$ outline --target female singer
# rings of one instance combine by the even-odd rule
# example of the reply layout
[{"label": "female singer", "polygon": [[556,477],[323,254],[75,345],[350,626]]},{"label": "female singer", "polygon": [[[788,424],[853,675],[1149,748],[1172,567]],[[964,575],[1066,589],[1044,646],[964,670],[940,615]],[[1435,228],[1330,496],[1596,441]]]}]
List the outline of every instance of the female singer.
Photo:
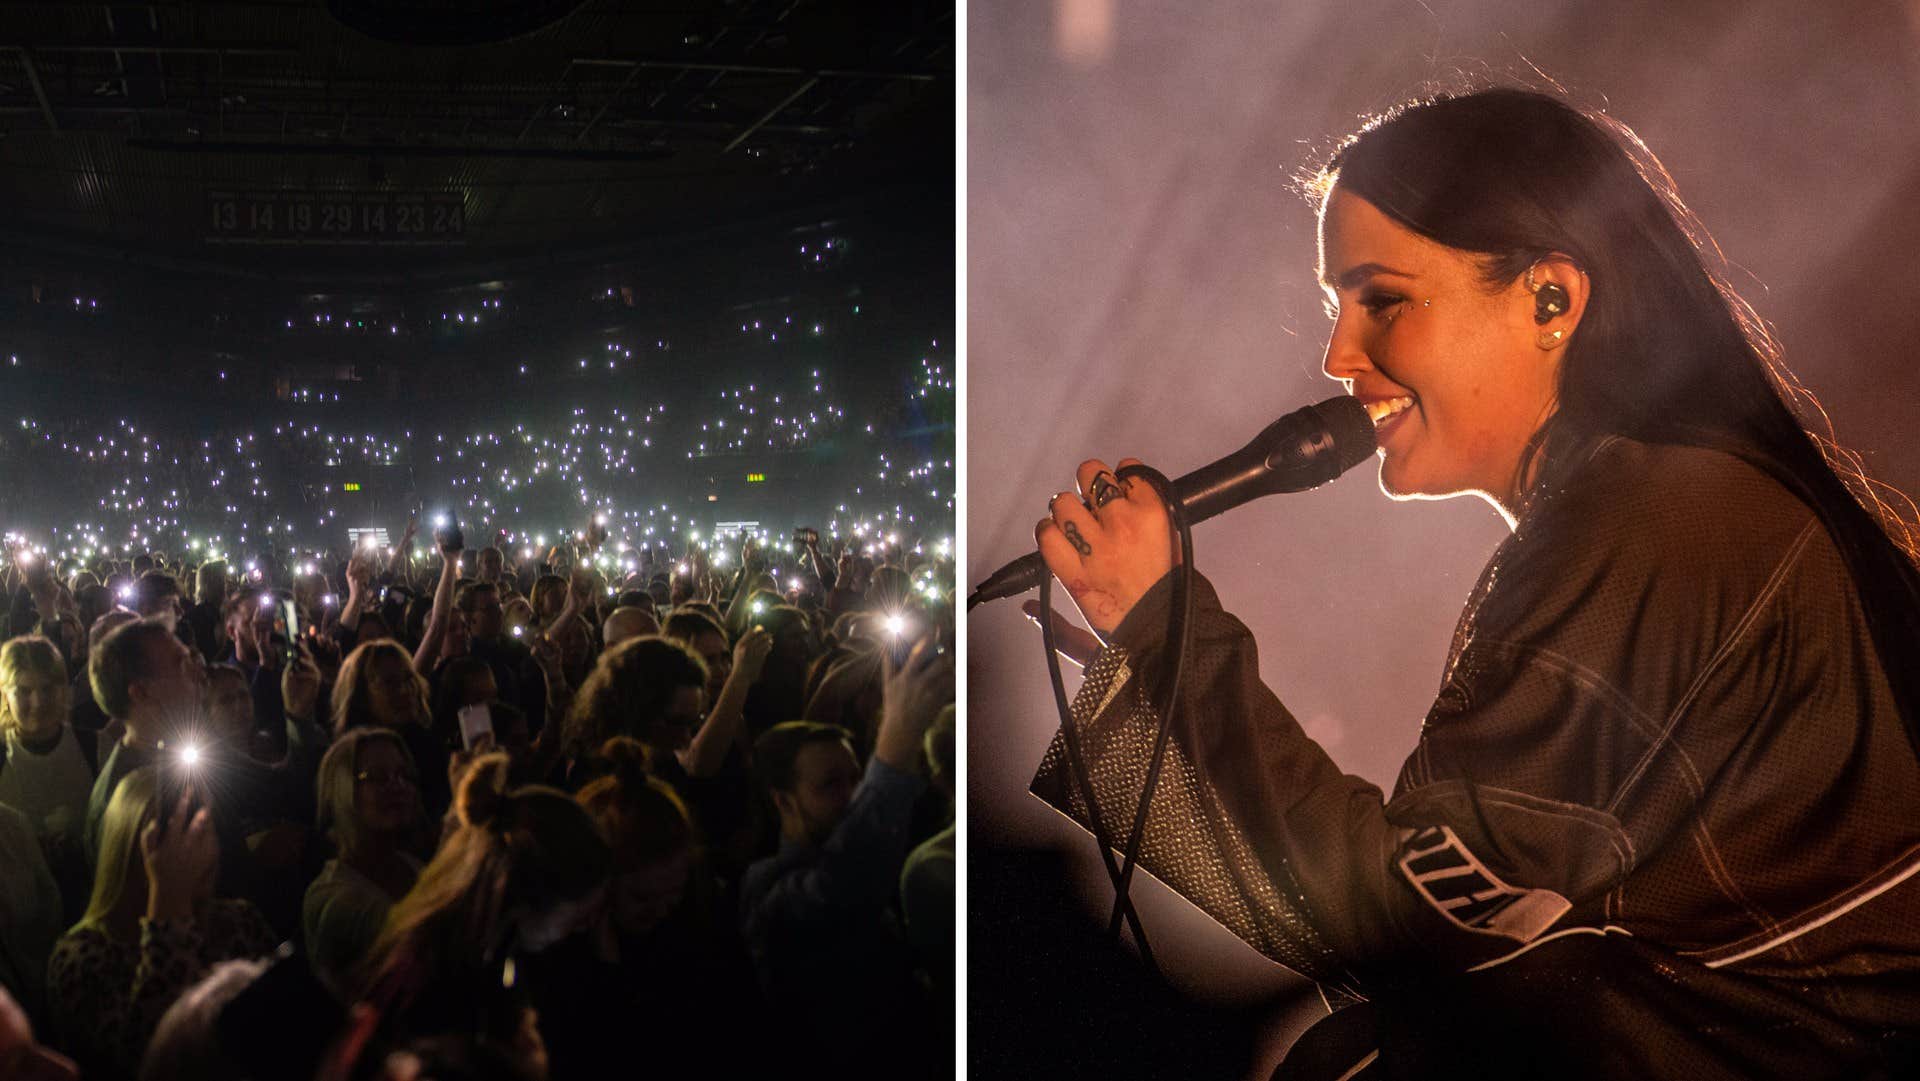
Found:
[{"label": "female singer", "polygon": [[[1193,634],[1168,758],[1141,845],[1141,864],[1267,955],[1316,979],[1336,1010],[1290,1052],[1281,1076],[1869,1076],[1912,1066],[1903,1033],[1920,1025],[1920,587],[1912,535],[1847,461],[1807,432],[1792,406],[1797,393],[1760,321],[1702,258],[1710,245],[1653,157],[1622,125],[1537,93],[1500,89],[1409,104],[1364,127],[1318,172],[1321,278],[1335,316],[1324,367],[1367,407],[1377,426],[1383,489],[1395,499],[1480,495],[1513,526],[1485,569],[1458,625],[1444,683],[1390,797],[1338,769],[1259,679],[1253,640],[1196,574]],[[1036,530],[1045,561],[1104,640],[1073,706],[1096,812],[1119,843],[1132,820],[1175,645],[1166,639],[1175,540],[1154,487],[1088,460]],[[1057,738],[1034,790],[1085,823],[1089,809]]]}]

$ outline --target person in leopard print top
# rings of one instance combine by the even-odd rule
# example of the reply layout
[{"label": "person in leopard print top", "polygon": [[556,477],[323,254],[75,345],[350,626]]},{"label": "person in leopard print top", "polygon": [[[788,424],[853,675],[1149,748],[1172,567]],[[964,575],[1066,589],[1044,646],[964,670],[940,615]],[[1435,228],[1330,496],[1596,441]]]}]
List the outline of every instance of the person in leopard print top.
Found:
[{"label": "person in leopard print top", "polygon": [[275,950],[278,937],[251,902],[213,897],[220,849],[208,808],[199,805],[201,785],[189,780],[163,816],[163,770],[182,770],[187,767],[169,762],[132,771],[119,785],[105,815],[93,892],[83,919],[56,943],[48,969],[48,999],[55,1044],[79,1061],[87,1078],[133,1078],[159,1019],[177,997],[221,960],[266,956]]}]

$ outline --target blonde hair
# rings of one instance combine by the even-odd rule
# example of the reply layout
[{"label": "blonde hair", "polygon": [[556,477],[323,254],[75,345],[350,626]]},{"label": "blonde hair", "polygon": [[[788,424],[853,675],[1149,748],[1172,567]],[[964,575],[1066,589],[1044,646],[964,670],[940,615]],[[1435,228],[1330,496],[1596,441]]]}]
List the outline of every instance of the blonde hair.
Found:
[{"label": "blonde hair", "polygon": [[429,685],[414,667],[412,658],[406,649],[391,639],[378,639],[360,644],[344,661],[334,685],[331,699],[332,727],[336,736],[355,729],[374,725],[369,694],[366,689],[366,681],[372,664],[381,657],[389,657],[403,664],[412,677],[414,693],[409,699],[416,723],[425,729],[431,726],[431,714],[428,701]]},{"label": "blonde hair", "polygon": [[[361,750],[365,744],[386,740],[399,750],[409,771],[417,768],[404,741],[391,728],[361,727],[342,734],[331,744],[319,765],[316,780],[318,829],[335,843],[340,856],[348,857],[358,849],[360,826],[354,805]],[[424,814],[416,781],[415,792],[416,821]]]},{"label": "blonde hair", "polygon": [[139,863],[139,837],[146,824],[155,820],[159,795],[159,772],[156,766],[144,766],[129,772],[118,784],[102,818],[91,896],[84,914],[74,929],[89,928],[105,931],[126,892],[130,874],[138,878],[141,888],[145,888],[144,869]]},{"label": "blonde hair", "polygon": [[[26,636],[13,639],[0,646],[0,692],[15,687],[24,676],[37,675],[53,682],[62,700],[60,711],[63,717],[68,713],[66,700],[68,689],[65,666],[57,647],[49,639],[39,636]],[[17,729],[20,722],[13,716],[5,694],[0,693],[0,734]]]}]

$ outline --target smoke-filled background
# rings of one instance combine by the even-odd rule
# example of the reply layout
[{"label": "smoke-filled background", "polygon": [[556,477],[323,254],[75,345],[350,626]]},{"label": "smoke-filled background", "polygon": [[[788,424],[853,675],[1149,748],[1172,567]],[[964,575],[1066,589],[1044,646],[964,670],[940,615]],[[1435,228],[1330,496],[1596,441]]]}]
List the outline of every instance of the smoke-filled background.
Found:
[{"label": "smoke-filled background", "polygon": [[[1291,192],[1290,177],[1370,114],[1439,81],[1560,82],[1576,101],[1624,120],[1654,149],[1725,254],[1732,282],[1775,328],[1791,364],[1877,479],[1920,492],[1920,376],[1911,359],[1920,346],[1920,3],[1551,2],[1500,0],[1360,0],[1344,3],[973,0],[969,13],[969,582],[1032,547],[1031,528],[1083,458],[1137,456],[1175,476],[1236,448],[1278,415],[1339,391],[1319,370],[1328,327],[1315,281],[1313,208]],[[1176,991],[1158,990],[1097,941],[1111,896],[1089,838],[1024,791],[1057,723],[1036,629],[1010,600],[972,613],[969,672],[970,1042],[974,1076],[1265,1076],[1300,1029],[1326,1012],[1319,996],[1149,881],[1135,884],[1150,937]],[[1197,563],[1260,641],[1263,676],[1344,769],[1389,789],[1435,690],[1458,609],[1505,527],[1483,501],[1389,503],[1369,462],[1319,492],[1259,502],[1196,530]]]}]

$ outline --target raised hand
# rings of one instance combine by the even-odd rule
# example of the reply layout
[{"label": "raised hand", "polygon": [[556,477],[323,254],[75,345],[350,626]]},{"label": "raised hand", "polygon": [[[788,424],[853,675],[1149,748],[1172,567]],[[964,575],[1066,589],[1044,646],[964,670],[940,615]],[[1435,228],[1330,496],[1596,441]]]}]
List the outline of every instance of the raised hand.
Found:
[{"label": "raised hand", "polygon": [[528,643],[529,649],[536,664],[551,683],[557,680],[564,683],[563,655],[558,645],[548,633],[541,633],[533,636]]},{"label": "raised hand", "polygon": [[308,635],[304,640],[305,647],[323,674],[336,674],[342,661],[340,644],[330,636],[317,633],[316,629],[311,626],[307,628]]},{"label": "raised hand", "polygon": [[929,637],[916,645],[904,664],[896,670],[890,660],[883,661],[883,700],[882,717],[873,756],[903,771],[914,772],[920,763],[922,738],[943,707],[954,700],[954,663],[952,654],[935,646]]},{"label": "raised hand", "polygon": [[281,690],[285,712],[288,716],[304,720],[314,720],[321,683],[320,670],[308,648],[307,639],[296,639],[296,659],[282,671]]},{"label": "raised hand", "polygon": [[140,834],[140,845],[148,883],[147,918],[174,921],[191,921],[198,901],[211,895],[220,849],[209,809],[203,805],[199,806],[191,783],[182,790],[164,825],[150,821]]},{"label": "raised hand", "polygon": [[349,561],[345,572],[351,595],[364,596],[371,581],[371,571],[369,560],[363,555],[364,549],[356,551]]},{"label": "raised hand", "polygon": [[755,625],[750,628],[735,645],[733,651],[733,672],[739,674],[750,683],[758,679],[773,648],[773,635],[763,626]]}]

